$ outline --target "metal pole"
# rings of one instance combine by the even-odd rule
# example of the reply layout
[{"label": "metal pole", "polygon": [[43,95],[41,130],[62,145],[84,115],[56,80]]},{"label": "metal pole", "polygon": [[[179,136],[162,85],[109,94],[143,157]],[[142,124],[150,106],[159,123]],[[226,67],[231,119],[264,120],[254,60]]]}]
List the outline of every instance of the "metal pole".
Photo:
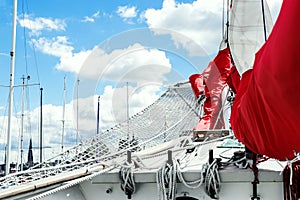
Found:
[{"label": "metal pole", "polygon": [[62,127],[62,134],[61,147],[61,151],[63,154],[64,143],[64,139],[65,123],[65,112],[66,96],[66,77],[64,77],[64,93],[63,108],[63,112]]},{"label": "metal pole", "polygon": [[98,100],[97,113],[97,129],[96,134],[99,134],[99,128],[100,114],[100,96],[98,96]]},{"label": "metal pole", "polygon": [[78,103],[79,97],[79,84],[80,80],[78,78],[77,81],[77,108],[76,119],[77,123],[75,124],[77,124],[76,131],[76,146],[78,143],[79,129],[79,123],[78,125],[79,121],[79,101]]},{"label": "metal pole", "polygon": [[14,79],[14,75],[15,55],[15,51],[16,31],[16,26],[17,6],[17,0],[14,0],[13,15],[12,34],[12,43],[10,55],[11,56],[10,75],[10,85],[9,102],[8,121],[7,140],[6,157],[5,170],[5,174],[8,175],[9,173],[10,165],[10,161],[11,141],[11,127],[12,109],[13,99]]},{"label": "metal pole", "polygon": [[20,170],[23,171],[23,144],[24,127],[24,96],[25,82],[25,78],[23,75],[22,80],[22,101],[21,116],[21,136],[20,147],[21,159],[20,163],[21,167],[20,165]]},{"label": "metal pole", "polygon": [[129,140],[129,95],[128,82],[126,82],[127,94],[126,92],[127,98],[127,102],[126,100],[127,106],[127,136]]},{"label": "metal pole", "polygon": [[42,118],[43,120],[42,115],[42,94],[43,88],[40,88],[40,163],[42,163],[42,148],[43,144],[42,141],[43,141],[42,126],[43,122],[42,124],[43,121]]}]

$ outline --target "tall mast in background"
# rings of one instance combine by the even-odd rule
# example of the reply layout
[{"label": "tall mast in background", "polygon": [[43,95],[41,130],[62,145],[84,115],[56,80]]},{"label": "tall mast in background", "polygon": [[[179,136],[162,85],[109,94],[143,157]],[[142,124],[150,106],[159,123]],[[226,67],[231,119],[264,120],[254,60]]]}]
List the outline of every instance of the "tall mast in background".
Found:
[{"label": "tall mast in background", "polygon": [[78,78],[77,81],[77,101],[76,103],[77,107],[76,111],[77,109],[76,116],[76,145],[78,144],[79,130],[79,123],[78,125],[79,121],[79,101],[78,103],[79,99],[79,84],[80,80]]},{"label": "tall mast in background", "polygon": [[10,174],[9,173],[10,165],[10,161],[11,141],[11,126],[12,110],[13,100],[14,80],[14,75],[15,55],[15,51],[16,31],[16,26],[17,6],[17,0],[14,0],[13,9],[13,14],[12,33],[12,43],[10,55],[11,56],[10,75],[10,84],[9,101],[8,120],[7,140],[6,153],[5,172],[6,175]]},{"label": "tall mast in background", "polygon": [[62,127],[62,133],[61,148],[61,152],[63,153],[64,144],[64,140],[65,124],[65,112],[66,96],[66,76],[64,76],[64,93],[63,108],[63,112]]}]

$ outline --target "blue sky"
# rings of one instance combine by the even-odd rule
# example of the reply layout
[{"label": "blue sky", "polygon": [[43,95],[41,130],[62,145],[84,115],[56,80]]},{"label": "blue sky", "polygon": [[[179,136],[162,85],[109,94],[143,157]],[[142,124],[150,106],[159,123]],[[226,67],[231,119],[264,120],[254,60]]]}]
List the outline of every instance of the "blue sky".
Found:
[{"label": "blue sky", "polygon": [[[86,138],[95,134],[96,123],[95,119],[97,96],[101,94],[101,131],[125,119],[126,99],[126,82],[129,82],[130,98],[130,113],[134,114],[158,98],[162,88],[179,81],[185,81],[192,73],[200,73],[206,66],[208,62],[216,53],[222,37],[222,1],[216,0],[186,0],[178,1],[170,0],[100,1],[90,0],[84,1],[72,0],[23,1],[19,0],[18,5],[17,40],[15,74],[15,85],[22,84],[22,76],[31,75],[30,84],[39,83],[44,90],[43,94],[44,112],[44,144],[52,147],[52,153],[58,153],[54,148],[60,145],[63,96],[63,83],[65,75],[67,82],[66,122],[65,143],[70,146],[75,144],[74,136],[76,131],[76,121],[77,90],[78,88],[79,124],[80,138]],[[9,54],[11,47],[12,1],[0,0],[0,85],[9,85]],[[26,147],[29,137],[38,138],[39,100],[39,86],[32,86],[26,89],[25,108],[26,123],[24,133]],[[8,91],[7,87],[0,87],[0,148],[4,147],[6,140],[6,130]],[[22,87],[15,87],[15,93],[13,139],[13,147],[17,147],[20,132],[21,100]],[[268,4],[275,19],[281,4],[281,0],[274,0]],[[38,147],[38,140],[34,140],[33,145]]]}]

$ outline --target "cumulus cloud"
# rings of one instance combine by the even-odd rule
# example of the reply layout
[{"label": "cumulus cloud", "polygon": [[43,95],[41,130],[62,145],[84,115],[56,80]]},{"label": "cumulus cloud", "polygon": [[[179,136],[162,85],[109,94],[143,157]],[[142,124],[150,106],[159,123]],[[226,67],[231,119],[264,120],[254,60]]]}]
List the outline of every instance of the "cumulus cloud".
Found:
[{"label": "cumulus cloud", "polygon": [[[197,0],[191,3],[178,3],[174,0],[164,0],[163,3],[162,8],[158,9],[147,9],[143,14],[143,18],[149,27],[150,28],[156,28],[155,32],[158,34],[170,34],[159,29],[171,30],[179,33],[189,38],[199,45],[203,47],[207,52],[209,54],[216,52],[222,39],[222,19],[223,5],[220,1],[202,0]],[[201,55],[201,52],[198,52],[197,49],[186,40],[178,38],[176,34],[171,34],[172,39],[177,46],[181,45],[189,51],[191,55]],[[282,2],[282,0],[267,0],[274,20],[276,18]]]},{"label": "cumulus cloud", "polygon": [[47,31],[54,31],[52,30],[59,31],[64,31],[66,27],[66,25],[64,21],[60,19],[45,18],[41,17],[34,18],[29,15],[25,15],[23,19],[19,18],[18,21],[22,27],[24,27],[30,30],[30,34],[35,36],[39,36],[40,35],[42,31],[46,30]]},{"label": "cumulus cloud", "polygon": [[70,45],[66,36],[57,36],[57,37],[50,39],[43,37],[42,37],[38,39],[32,39],[32,42],[37,49],[46,54],[51,55],[58,57],[59,57],[63,56],[67,54],[71,54],[74,48]]},{"label": "cumulus cloud", "polygon": [[98,47],[94,48],[94,49],[85,62],[80,71],[80,76],[93,78],[94,79],[100,79],[104,80],[117,81],[124,78],[124,81],[132,81],[136,82],[154,80],[159,80],[162,82],[164,79],[164,75],[171,71],[171,66],[170,61],[166,56],[165,52],[155,49],[148,49],[144,47],[139,44],[135,44],[123,49],[116,49],[109,53],[107,53],[102,49]]},{"label": "cumulus cloud", "polygon": [[116,12],[117,12],[118,15],[123,18],[133,18],[137,16],[137,14],[136,7],[134,6],[131,7],[127,6],[119,6]]},{"label": "cumulus cloud", "polygon": [[[201,46],[210,53],[215,52],[221,40],[222,28],[222,5],[220,2],[207,0],[201,0],[195,1],[191,4],[187,3],[177,3],[173,0],[165,0],[163,4],[161,9],[149,9],[145,11],[144,16],[146,22],[150,28],[163,29],[171,30],[179,33],[189,38]],[[199,55],[199,53],[193,51],[193,47],[191,48],[188,43],[181,39],[179,40],[176,35],[172,35],[174,42],[179,44],[189,50],[191,54],[195,55]],[[158,34],[163,34],[163,32],[158,32]]]},{"label": "cumulus cloud", "polygon": [[32,42],[35,47],[42,52],[46,54],[54,56],[59,57],[60,61],[56,66],[56,69],[68,72],[77,73],[80,69],[80,68],[84,61],[90,53],[91,51],[89,50],[85,51],[81,51],[77,53],[73,52],[74,48],[69,42],[67,37],[65,36],[59,36],[50,39],[42,37],[38,39],[32,39]]},{"label": "cumulus cloud", "polygon": [[[103,93],[100,94],[100,131],[104,131],[109,129],[119,123],[126,121],[127,115],[127,88],[125,84],[114,87],[109,85],[105,87]],[[47,104],[43,106],[43,146],[48,148],[44,148],[43,158],[48,159],[59,154],[61,151],[62,133],[63,105],[55,105]],[[78,142],[90,138],[96,134],[96,127],[98,95],[95,94],[85,98],[79,98],[78,101],[78,129],[79,135]],[[130,117],[155,101],[160,95],[157,91],[160,91],[161,85],[153,83],[155,84],[148,84],[140,85],[140,87],[129,85],[128,89]],[[27,150],[29,143],[29,139],[32,138],[34,148],[38,149],[39,145],[40,131],[39,133],[40,115],[40,108],[38,107],[29,112],[25,112],[24,118],[26,119],[30,117],[32,124],[27,124],[28,120],[24,120],[24,141],[23,145],[24,149],[23,162],[26,162]],[[77,122],[77,99],[74,99],[65,105],[65,116],[64,151],[76,144]],[[16,117],[11,118],[14,125],[12,128],[12,162],[16,162],[20,158],[20,154],[18,154],[18,146],[20,143],[20,120],[20,114]],[[39,154],[38,150],[34,150],[34,160],[39,161]],[[4,152],[5,143],[0,144],[0,152]],[[0,120],[7,121],[7,116],[0,116]],[[6,132],[6,127],[0,126],[1,132]],[[1,137],[1,141],[7,141],[3,134]],[[4,161],[4,157],[0,157],[0,161]]]}]

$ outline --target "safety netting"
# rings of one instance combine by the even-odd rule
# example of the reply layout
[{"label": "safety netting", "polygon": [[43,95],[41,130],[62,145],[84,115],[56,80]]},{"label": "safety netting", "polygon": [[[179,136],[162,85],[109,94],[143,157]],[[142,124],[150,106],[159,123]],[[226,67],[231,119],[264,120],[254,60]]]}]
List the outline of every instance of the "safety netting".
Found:
[{"label": "safety netting", "polygon": [[9,190],[18,186],[23,186],[29,183],[36,182],[48,179],[48,184],[50,184],[50,178],[53,183],[60,181],[59,178],[55,181],[55,177],[69,176],[69,179],[74,178],[76,173],[78,177],[86,173],[88,168],[90,169],[94,167],[98,170],[97,166],[104,168],[109,167],[110,163],[115,159],[125,155],[129,149],[131,152],[144,150],[175,139],[184,136],[191,135],[193,128],[199,119],[199,110],[200,105],[196,101],[189,82],[175,84],[171,86],[162,94],[158,100],[141,111],[132,116],[127,120],[85,141],[48,160],[33,167],[28,170],[10,174],[4,177],[0,178],[0,185],[2,193],[6,190]]}]

